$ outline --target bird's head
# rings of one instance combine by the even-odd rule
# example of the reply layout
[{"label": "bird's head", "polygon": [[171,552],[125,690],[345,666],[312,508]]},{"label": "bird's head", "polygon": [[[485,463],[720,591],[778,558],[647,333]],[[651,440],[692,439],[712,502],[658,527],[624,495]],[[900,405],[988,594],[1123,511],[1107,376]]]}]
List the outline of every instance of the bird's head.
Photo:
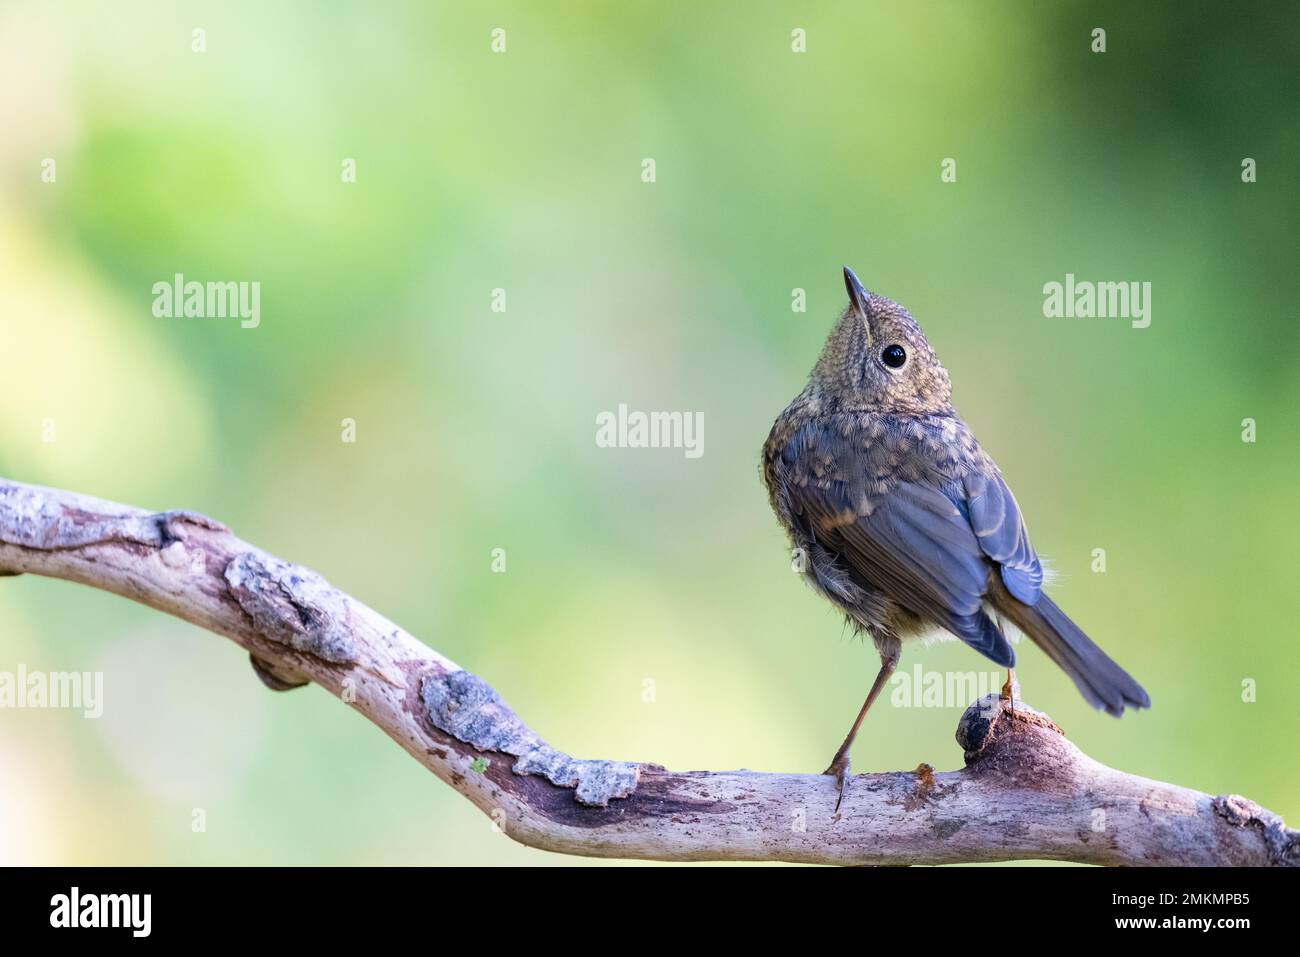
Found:
[{"label": "bird's head", "polygon": [[850,302],[828,339],[811,377],[825,394],[835,399],[839,408],[846,411],[898,412],[916,414],[951,412],[951,387],[949,377],[921,330],[906,309],[891,300],[867,291],[850,268],[844,267],[844,276]]}]

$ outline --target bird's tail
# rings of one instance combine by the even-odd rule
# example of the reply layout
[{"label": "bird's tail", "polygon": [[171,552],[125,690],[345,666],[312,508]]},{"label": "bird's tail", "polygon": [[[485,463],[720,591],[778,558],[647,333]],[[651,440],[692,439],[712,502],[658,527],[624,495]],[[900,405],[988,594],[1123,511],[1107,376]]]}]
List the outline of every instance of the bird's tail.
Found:
[{"label": "bird's tail", "polygon": [[1150,708],[1150,697],[1135,680],[1107,655],[1045,594],[1033,605],[1026,605],[1014,599],[998,603],[1000,609],[1058,665],[1071,677],[1087,701],[1094,706],[1116,716],[1122,715],[1125,707]]}]

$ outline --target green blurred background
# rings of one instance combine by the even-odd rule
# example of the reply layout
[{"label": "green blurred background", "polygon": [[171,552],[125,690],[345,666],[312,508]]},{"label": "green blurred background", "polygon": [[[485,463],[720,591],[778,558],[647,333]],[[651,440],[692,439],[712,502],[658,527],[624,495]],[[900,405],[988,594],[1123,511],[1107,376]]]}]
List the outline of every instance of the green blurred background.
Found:
[{"label": "green blurred background", "polygon": [[[905,3],[567,3],[559,4],[16,4],[0,5],[0,475],[151,507],[200,509],[274,553],[303,562],[490,682],[551,742],[579,756],[651,760],[672,767],[821,771],[858,708],[878,661],[796,577],[757,473],[758,452],[773,418],[800,388],[843,301],[841,263],[914,312],[952,374],[956,403],[1015,488],[1040,552],[1054,560],[1058,599],[1152,694],[1154,709],[1116,721],[1090,710],[1061,672],[1026,645],[1019,674],[1027,701],[1048,711],[1088,753],[1110,765],[1212,792],[1239,791],[1300,823],[1300,668],[1295,426],[1300,400],[1295,280],[1300,212],[1300,29],[1274,6]],[[29,576],[0,583],[0,669],[104,670],[106,714],[96,722],[62,711],[0,711],[0,861],[7,863],[538,863],[570,860],[519,847],[356,714],[316,689],[270,695],[230,643],[108,594]],[[956,703],[947,708],[878,707],[854,750],[857,771],[960,766]],[[262,282],[262,323],[153,318],[151,285],[180,271],[190,279]],[[1152,282],[1152,324],[1043,318],[1043,284],[1078,278]],[[704,451],[596,448],[595,415],[618,406],[703,412]],[[951,643],[905,649],[903,670],[992,672],[973,651]],[[1089,52],[1094,26],[1107,28],[1107,53]],[[958,160],[958,182],[940,182],[942,158]],[[1258,183],[1242,184],[1242,158],[1258,161]],[[507,573],[491,573],[491,549],[506,548]],[[1107,573],[1091,572],[1092,549],[1107,549]],[[40,181],[42,159],[57,160],[57,183]],[[1258,420],[1258,442],[1241,441],[1244,417]],[[791,311],[792,289],[807,289],[807,313]],[[357,443],[340,441],[342,419],[356,419]],[[791,52],[792,29],[806,29],[807,53]],[[345,157],[356,158],[357,183],[340,182]],[[191,52],[193,28],[206,29],[207,53]],[[508,31],[504,55],[489,49],[495,27]],[[507,312],[489,308],[496,287],[507,290]]]}]

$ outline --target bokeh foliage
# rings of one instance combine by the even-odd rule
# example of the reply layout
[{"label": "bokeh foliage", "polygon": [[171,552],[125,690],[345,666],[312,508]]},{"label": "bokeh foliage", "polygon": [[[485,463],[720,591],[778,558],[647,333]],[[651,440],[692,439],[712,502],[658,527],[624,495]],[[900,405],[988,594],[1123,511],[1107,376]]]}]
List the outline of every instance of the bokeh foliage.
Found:
[{"label": "bokeh foliage", "polygon": [[[943,3],[566,3],[5,4],[0,10],[0,474],[144,505],[202,509],[273,552],[304,562],[494,684],[549,740],[573,753],[695,767],[820,771],[839,741],[877,667],[873,651],[847,639],[834,612],[797,582],[756,472],[768,425],[801,384],[842,302],[841,263],[913,310],[953,375],[957,404],[1015,488],[1038,546],[1059,571],[1058,601],[1151,691],[1154,710],[1117,721],[1090,711],[1064,676],[1031,647],[1022,652],[1023,693],[1100,761],[1213,792],[1238,791],[1300,821],[1298,597],[1296,239],[1300,231],[1300,21],[1282,5]],[[228,643],[115,598],[58,582],[16,578],[0,586],[0,668],[104,669],[107,713],[98,723],[62,712],[0,712],[0,862],[532,863],[549,858],[516,846],[357,716],[314,689],[271,697]],[[960,765],[952,733],[960,708],[877,709],[854,752],[858,770]],[[174,275],[262,282],[262,325],[153,318],[150,287]],[[595,414],[618,406],[704,412],[705,455],[595,447]],[[1065,276],[1153,283],[1153,324],[1043,318],[1042,285]],[[990,671],[970,650],[951,643],[905,649],[903,669]],[[1089,52],[1092,27],[1107,28],[1108,52]],[[492,28],[507,28],[507,53],[489,52]],[[357,159],[358,183],[340,183],[342,158]],[[358,421],[357,444],[339,442],[343,417]],[[942,158],[958,160],[958,182],[940,183]],[[1258,160],[1258,183],[1241,183],[1242,158]],[[39,181],[43,158],[57,158],[57,184]],[[507,574],[490,573],[494,547],[507,549]],[[791,312],[791,289],[807,289],[808,312]],[[493,288],[507,289],[507,313],[489,311]],[[207,53],[190,51],[192,28],[207,29]],[[790,52],[794,27],[807,30],[808,53]],[[640,182],[642,158],[656,159],[657,183]],[[1244,417],[1258,420],[1258,442],[1240,441]],[[1090,572],[1093,548],[1107,550],[1107,573]],[[192,833],[192,809],[206,811],[207,832]]]}]

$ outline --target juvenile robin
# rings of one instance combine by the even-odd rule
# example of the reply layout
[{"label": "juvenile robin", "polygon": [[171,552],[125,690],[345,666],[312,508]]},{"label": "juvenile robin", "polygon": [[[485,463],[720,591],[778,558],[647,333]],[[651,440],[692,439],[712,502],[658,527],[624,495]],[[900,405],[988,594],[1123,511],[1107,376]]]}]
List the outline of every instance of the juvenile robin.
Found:
[{"label": "juvenile robin", "polygon": [[[898,663],[903,640],[943,629],[1007,670],[1015,667],[1016,654],[1003,629],[1009,620],[1063,669],[1091,705],[1118,717],[1126,707],[1150,707],[1149,695],[1042,592],[1043,572],[1015,499],[998,468],[951,405],[951,380],[911,315],[899,304],[865,290],[851,269],[844,267],[849,304],[830,335],[806,387],[778,417],[763,449],[763,472],[774,511],[789,534],[811,586],[844,612],[855,630],[870,633],[882,663],[858,716],[825,773],[836,777],[842,802],[851,766],[849,752],[863,720]],[[1010,670],[1004,694],[1010,695],[1014,678]]]}]

